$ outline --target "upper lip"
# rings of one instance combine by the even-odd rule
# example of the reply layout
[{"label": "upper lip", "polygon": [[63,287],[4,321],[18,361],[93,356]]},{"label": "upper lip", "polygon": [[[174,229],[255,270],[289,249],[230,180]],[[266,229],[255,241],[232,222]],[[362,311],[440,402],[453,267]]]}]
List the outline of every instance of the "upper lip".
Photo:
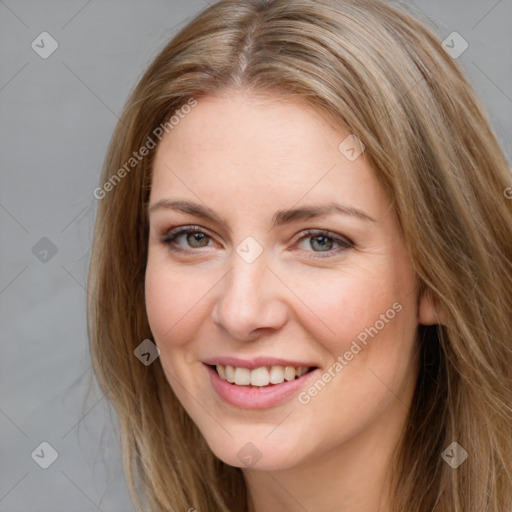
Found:
[{"label": "upper lip", "polygon": [[307,362],[303,362],[272,357],[263,357],[265,356],[258,357],[248,360],[241,359],[236,357],[224,356],[226,357],[214,357],[203,361],[204,364],[209,365],[218,365],[248,368],[252,370],[260,367],[271,366],[292,366],[296,368],[301,367],[316,367],[317,365]]}]

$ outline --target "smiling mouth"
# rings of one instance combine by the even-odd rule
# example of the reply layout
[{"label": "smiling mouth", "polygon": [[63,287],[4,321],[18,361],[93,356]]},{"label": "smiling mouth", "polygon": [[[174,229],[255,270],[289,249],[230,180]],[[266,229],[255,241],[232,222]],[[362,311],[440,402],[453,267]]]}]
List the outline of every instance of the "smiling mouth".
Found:
[{"label": "smiling mouth", "polygon": [[218,374],[221,379],[234,385],[249,388],[255,388],[272,387],[287,382],[299,379],[317,368],[314,366],[308,367],[304,366],[300,367],[286,366],[264,366],[250,370],[244,367],[236,367],[228,365],[219,365],[207,365],[211,368]]}]

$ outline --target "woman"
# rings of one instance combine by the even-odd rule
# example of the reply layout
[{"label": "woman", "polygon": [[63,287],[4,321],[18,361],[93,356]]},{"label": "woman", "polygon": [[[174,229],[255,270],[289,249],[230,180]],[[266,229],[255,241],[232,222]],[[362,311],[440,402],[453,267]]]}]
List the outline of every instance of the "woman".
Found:
[{"label": "woman", "polygon": [[139,483],[151,511],[369,511],[501,512],[512,509],[512,205],[504,192],[510,185],[510,171],[474,93],[436,36],[407,13],[381,0],[262,1],[221,0],[201,13],[177,34],[150,66],[131,95],[110,144],[100,186],[94,191],[99,203],[89,284],[90,341],[95,373],[120,418],[124,465],[134,501],[140,506]]}]

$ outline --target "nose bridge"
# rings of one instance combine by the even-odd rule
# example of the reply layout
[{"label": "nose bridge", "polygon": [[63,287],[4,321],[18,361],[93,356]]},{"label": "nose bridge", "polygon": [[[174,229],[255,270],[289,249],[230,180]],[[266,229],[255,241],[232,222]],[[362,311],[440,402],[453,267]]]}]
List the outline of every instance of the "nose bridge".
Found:
[{"label": "nose bridge", "polygon": [[[277,328],[284,319],[284,306],[277,304],[276,288],[277,284],[274,276],[267,268],[267,258],[263,251],[254,258],[254,252],[241,250],[247,247],[242,244],[237,249],[237,254],[233,254],[231,271],[226,275],[218,298],[216,302],[213,314],[214,322],[220,325],[228,331],[233,338],[242,339],[247,338],[254,330],[264,327],[270,327]],[[252,257],[247,257],[248,253]]]},{"label": "nose bridge", "polygon": [[236,313],[240,316],[252,314],[257,307],[258,309],[263,300],[264,284],[268,279],[265,256],[263,254],[253,261],[249,262],[238,255],[233,255],[232,271],[228,274],[223,293],[223,302],[236,310],[231,312],[231,314]]}]

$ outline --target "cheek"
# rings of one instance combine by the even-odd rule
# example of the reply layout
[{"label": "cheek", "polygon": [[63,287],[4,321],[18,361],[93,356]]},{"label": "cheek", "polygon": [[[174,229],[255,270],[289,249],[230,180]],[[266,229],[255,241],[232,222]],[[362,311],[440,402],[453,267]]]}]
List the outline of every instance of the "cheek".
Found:
[{"label": "cheek", "polygon": [[414,275],[405,264],[399,270],[392,264],[387,264],[378,271],[361,275],[353,274],[344,281],[344,290],[338,292],[337,299],[341,309],[328,305],[326,311],[332,320],[331,327],[337,334],[330,338],[329,351],[340,364],[337,368],[340,377],[332,390],[339,386],[347,393],[357,398],[352,406],[364,398],[380,411],[389,396],[389,389],[399,390],[410,374],[412,352],[416,338],[417,318],[417,310]]},{"label": "cheek", "polygon": [[[402,317],[414,315],[409,303],[414,295],[409,293],[411,284],[408,279],[403,279],[394,273],[375,268],[371,273],[366,270],[357,271],[356,269],[339,273],[334,280],[321,278],[317,280],[301,279],[293,289],[304,305],[304,313],[301,317],[301,322],[315,340],[322,344],[333,356],[341,354],[350,349],[351,342],[359,336],[361,341],[372,338],[376,331],[372,328],[376,325],[377,331],[388,332],[397,327]],[[407,315],[402,314],[404,309],[408,311]]]},{"label": "cheek", "polygon": [[146,308],[149,324],[157,345],[163,345],[167,348],[171,346],[179,346],[180,342],[186,338],[183,332],[187,325],[187,319],[193,312],[193,305],[198,302],[201,295],[193,278],[185,280],[179,278],[179,273],[169,268],[165,263],[149,256],[145,278],[145,292]]}]

